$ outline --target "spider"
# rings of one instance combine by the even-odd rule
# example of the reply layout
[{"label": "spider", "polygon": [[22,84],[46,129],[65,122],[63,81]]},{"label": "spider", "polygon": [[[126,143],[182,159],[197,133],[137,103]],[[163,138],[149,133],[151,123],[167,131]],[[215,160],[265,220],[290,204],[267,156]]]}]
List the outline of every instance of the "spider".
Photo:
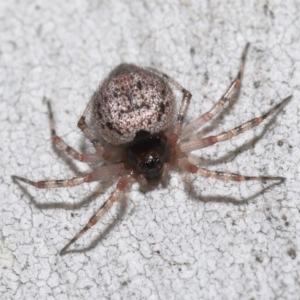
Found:
[{"label": "spider", "polygon": [[[132,64],[122,64],[113,69],[94,94],[79,120],[77,125],[94,147],[94,153],[80,153],[71,147],[61,138],[57,136],[50,101],[47,101],[52,141],[54,145],[63,150],[74,159],[88,164],[105,162],[90,173],[69,179],[39,181],[35,182],[18,176],[13,177],[18,180],[38,188],[52,188],[76,186],[87,182],[107,180],[116,175],[120,177],[110,196],[100,207],[90,219],[83,229],[74,236],[59,253],[62,254],[89,229],[97,223],[123,193],[125,189],[130,187],[134,181],[144,186],[155,186],[162,181],[166,181],[171,167],[178,167],[190,173],[209,178],[235,181],[256,180],[260,181],[271,180],[283,181],[284,177],[272,176],[250,176],[209,170],[193,164],[189,161],[187,154],[192,151],[207,147],[220,142],[228,140],[258,125],[282,107],[292,96],[287,97],[264,114],[227,131],[218,134],[200,138],[195,135],[189,136],[198,130],[224,109],[226,105],[238,96],[240,89],[249,42],[247,43],[242,54],[240,65],[237,75],[225,93],[211,109],[190,123],[185,125],[185,118],[192,94],[169,76],[155,69],[149,68],[141,68]],[[106,143],[106,147],[98,138],[86,122],[89,111],[94,115],[95,126]],[[175,99],[171,85],[183,93],[182,100],[176,120],[175,118]],[[111,146],[118,150],[115,154],[110,150]]]}]

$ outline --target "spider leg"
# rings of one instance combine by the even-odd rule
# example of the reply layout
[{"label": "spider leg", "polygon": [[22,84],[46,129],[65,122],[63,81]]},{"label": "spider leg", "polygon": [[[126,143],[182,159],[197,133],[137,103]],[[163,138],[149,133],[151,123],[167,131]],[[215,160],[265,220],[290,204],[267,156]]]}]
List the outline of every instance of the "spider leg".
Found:
[{"label": "spider leg", "polygon": [[95,97],[92,97],[83,113],[78,122],[77,125],[79,128],[90,141],[98,154],[103,156],[104,160],[108,160],[110,158],[110,154],[102,147],[100,142],[94,135],[88,126],[86,122],[86,118],[88,114],[91,110],[93,104],[94,98]]},{"label": "spider leg", "polygon": [[165,163],[163,166],[162,178],[162,182],[165,183],[166,183],[170,169],[170,165],[169,163]]},{"label": "spider leg", "polygon": [[179,136],[180,136],[182,130],[184,119],[185,121],[186,112],[190,103],[191,97],[192,99],[192,94],[171,77],[170,77],[166,74],[153,68],[148,68],[148,69],[164,78],[172,84],[179,90],[183,93],[183,95],[181,105],[179,111],[177,115],[177,119],[173,128],[172,135],[171,135],[173,139],[174,143],[177,142]]},{"label": "spider leg", "polygon": [[81,231],[76,234],[74,238],[70,240],[64,248],[60,251],[60,255],[61,255],[78,239],[88,230],[96,224],[102,217],[112,206],[115,202],[121,195],[126,187],[127,187],[133,182],[134,178],[130,175],[125,175],[119,180],[115,190],[111,193],[110,197],[104,202],[96,212],[90,219],[86,225]]},{"label": "spider leg", "polygon": [[56,180],[34,181],[21,177],[17,176],[12,176],[13,178],[26,183],[40,189],[43,188],[50,188],[69,187],[79,185],[88,182],[111,179],[111,177],[120,173],[124,167],[124,163],[112,165],[102,167],[95,171],[82,176],[74,177],[70,179]]},{"label": "spider leg", "polygon": [[181,134],[180,138],[182,139],[193,133],[199,129],[205,124],[210,121],[213,117],[223,109],[227,103],[237,98],[240,90],[244,69],[246,58],[250,44],[247,43],[243,51],[240,64],[239,70],[236,76],[225,93],[215,105],[207,112],[184,127]]},{"label": "spider leg", "polygon": [[178,159],[178,165],[183,169],[191,173],[207,178],[211,178],[224,180],[229,181],[240,181],[255,180],[259,181],[272,180],[277,180],[284,181],[285,179],[284,177],[274,176],[246,176],[239,174],[225,172],[213,171],[203,168],[201,168],[189,162],[189,160],[185,157]]},{"label": "spider leg", "polygon": [[187,153],[199,149],[204,148],[219,142],[228,140],[239,134],[240,134],[257,126],[262,122],[269,116],[273,114],[278,110],[292,98],[292,96],[289,96],[276,105],[265,114],[259,117],[253,119],[236,127],[233,129],[219,134],[214,136],[210,136],[200,139],[196,137],[186,142],[181,143],[180,146],[181,151]]},{"label": "spider leg", "polygon": [[97,153],[80,153],[73,148],[68,145],[62,138],[56,135],[55,124],[55,122],[53,116],[53,112],[51,107],[51,103],[48,99],[47,102],[48,112],[50,125],[51,135],[52,142],[59,148],[63,150],[69,155],[73,158],[79,161],[89,163],[98,161],[102,159],[102,157]]}]

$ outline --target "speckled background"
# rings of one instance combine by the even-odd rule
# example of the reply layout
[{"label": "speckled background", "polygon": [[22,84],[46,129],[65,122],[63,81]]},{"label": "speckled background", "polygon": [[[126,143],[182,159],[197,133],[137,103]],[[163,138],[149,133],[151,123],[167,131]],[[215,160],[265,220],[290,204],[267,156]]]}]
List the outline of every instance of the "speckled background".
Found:
[{"label": "speckled background", "polygon": [[[299,1],[249,1],[242,4],[235,1],[79,1],[11,1],[0,2],[0,159],[1,165],[0,192],[1,196],[0,231],[0,299],[275,299],[300,299],[300,272],[299,159],[300,123],[299,118],[300,46]],[[193,100],[187,115],[189,120],[208,110],[223,93],[237,71],[241,52],[247,41],[251,43],[240,99],[208,128],[210,133],[222,132],[265,112],[284,97],[293,94],[293,99],[279,114],[256,129],[234,139],[194,153],[193,160],[214,170],[237,172],[249,175],[267,174],[285,176],[286,182],[280,185],[265,184],[257,182],[231,183],[188,176],[172,172],[168,186],[146,193],[141,192],[137,184],[97,225],[74,245],[71,252],[61,257],[57,253],[86,223],[95,210],[104,202],[113,188],[111,184],[94,183],[67,189],[41,190],[12,182],[11,175],[25,176],[33,180],[67,178],[90,169],[83,164],[73,162],[51,147],[46,105],[42,100],[45,95],[51,99],[59,135],[78,149],[89,148],[76,124],[88,101],[100,82],[119,63],[128,62],[160,69],[173,77],[193,93]]]}]

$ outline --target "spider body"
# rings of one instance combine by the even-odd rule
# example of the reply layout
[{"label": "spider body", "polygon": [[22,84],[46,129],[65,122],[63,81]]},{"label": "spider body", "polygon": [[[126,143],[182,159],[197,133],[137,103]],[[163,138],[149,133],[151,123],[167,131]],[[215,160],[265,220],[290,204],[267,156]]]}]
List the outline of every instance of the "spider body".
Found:
[{"label": "spider body", "polygon": [[175,98],[167,79],[148,69],[141,68],[132,64],[121,64],[112,71],[92,97],[93,106],[93,110],[96,120],[96,124],[102,137],[111,144],[120,146],[124,149],[123,160],[125,164],[125,168],[132,171],[135,177],[142,177],[149,183],[159,182],[163,173],[164,165],[169,162],[169,143],[167,137],[163,132],[169,127],[173,121],[175,112]]},{"label": "spider body", "polygon": [[[120,197],[126,188],[130,187],[133,182],[137,181],[144,185],[148,185],[166,180],[170,168],[175,167],[202,177],[234,181],[255,180],[261,181],[268,180],[278,180],[283,181],[284,177],[272,176],[250,176],[209,170],[193,164],[188,160],[188,153],[195,150],[210,146],[216,143],[228,140],[258,125],[281,108],[292,96],[287,97],[264,114],[229,130],[213,136],[199,137],[193,134],[220,112],[228,103],[236,98],[240,89],[246,56],[249,47],[247,43],[242,55],[239,71],[227,90],[212,108],[198,118],[188,124],[185,124],[185,117],[192,95],[176,81],[160,71],[152,69],[144,69],[131,64],[122,64],[114,69],[94,94],[78,122],[78,126],[96,150],[92,153],[81,153],[69,146],[63,139],[56,135],[55,124],[50,102],[48,100],[48,110],[52,140],[55,146],[63,150],[75,160],[91,164],[102,160],[107,163],[86,174],[69,179],[56,180],[34,181],[21,177],[15,176],[13,178],[39,188],[48,188],[69,187],[89,182],[109,180],[117,175],[119,179],[114,190],[108,199],[104,202],[87,223],[85,227],[70,240],[60,253],[64,253],[68,248],[90,228],[96,224],[101,218]],[[108,149],[97,138],[86,122],[86,117],[90,111],[94,114],[96,121],[96,126],[103,138],[109,143],[120,149],[118,157],[113,157]],[[183,95],[177,116],[175,121],[175,99],[171,86],[181,91]]]}]

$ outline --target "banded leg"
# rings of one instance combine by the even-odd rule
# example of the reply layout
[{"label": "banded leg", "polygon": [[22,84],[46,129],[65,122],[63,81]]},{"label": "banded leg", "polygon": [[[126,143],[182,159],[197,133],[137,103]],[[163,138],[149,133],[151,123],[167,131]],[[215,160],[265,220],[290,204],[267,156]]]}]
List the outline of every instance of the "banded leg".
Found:
[{"label": "banded leg", "polygon": [[210,110],[199,117],[183,128],[182,133],[180,137],[182,139],[193,133],[199,129],[208,122],[218,113],[224,108],[226,104],[235,99],[238,95],[240,90],[244,69],[246,58],[250,44],[247,43],[243,51],[240,64],[239,70],[236,76],[225,93],[215,105]]},{"label": "banded leg", "polygon": [[211,178],[224,180],[229,181],[240,181],[255,180],[259,181],[272,180],[277,180],[284,181],[285,179],[284,177],[274,176],[246,176],[239,174],[223,172],[216,171],[212,171],[207,169],[201,168],[189,162],[189,160],[185,157],[178,160],[178,165],[183,169],[191,173],[207,178]]},{"label": "banded leg", "polygon": [[56,135],[55,124],[55,122],[53,116],[53,112],[51,106],[51,104],[49,100],[47,100],[48,113],[51,133],[51,137],[52,141],[58,148],[63,150],[69,155],[73,158],[79,161],[89,163],[98,161],[102,159],[102,157],[97,153],[80,153],[73,148],[68,145],[63,139]]},{"label": "banded leg", "polygon": [[271,109],[265,114],[259,117],[253,119],[243,124],[238,126],[233,129],[219,134],[214,136],[211,136],[199,139],[196,137],[186,142],[181,142],[180,147],[181,151],[187,153],[199,149],[207,147],[219,142],[228,140],[239,134],[240,134],[257,126],[262,122],[269,116],[273,114],[278,110],[292,98],[292,95],[283,100],[278,104]]},{"label": "banded leg", "polygon": [[102,217],[112,206],[121,195],[126,187],[127,187],[132,183],[134,179],[130,175],[126,175],[121,178],[118,183],[115,190],[111,193],[110,197],[106,200],[96,212],[90,219],[86,225],[80,232],[76,234],[74,238],[70,240],[64,248],[60,251],[60,255],[61,255],[78,239],[88,230],[96,224]]},{"label": "banded leg", "polygon": [[177,119],[173,128],[172,135],[172,139],[174,143],[176,143],[181,133],[186,114],[186,112],[190,103],[191,97],[192,99],[192,94],[177,82],[166,74],[153,68],[147,68],[152,71],[156,73],[167,80],[183,93],[182,101],[181,104],[177,117]]},{"label": "banded leg", "polygon": [[98,154],[103,156],[104,160],[109,160],[110,156],[110,154],[102,147],[100,142],[94,135],[88,126],[86,122],[86,118],[89,112],[91,111],[94,99],[94,97],[92,97],[83,113],[78,122],[77,125],[79,128],[90,141]]},{"label": "banded leg", "polygon": [[88,182],[110,179],[112,175],[113,176],[119,174],[123,171],[124,165],[123,163],[113,165],[101,167],[100,169],[85,175],[71,178],[71,179],[56,180],[34,181],[21,177],[17,176],[12,176],[13,178],[26,183],[40,189],[43,188],[50,188],[69,187],[79,185]]}]

